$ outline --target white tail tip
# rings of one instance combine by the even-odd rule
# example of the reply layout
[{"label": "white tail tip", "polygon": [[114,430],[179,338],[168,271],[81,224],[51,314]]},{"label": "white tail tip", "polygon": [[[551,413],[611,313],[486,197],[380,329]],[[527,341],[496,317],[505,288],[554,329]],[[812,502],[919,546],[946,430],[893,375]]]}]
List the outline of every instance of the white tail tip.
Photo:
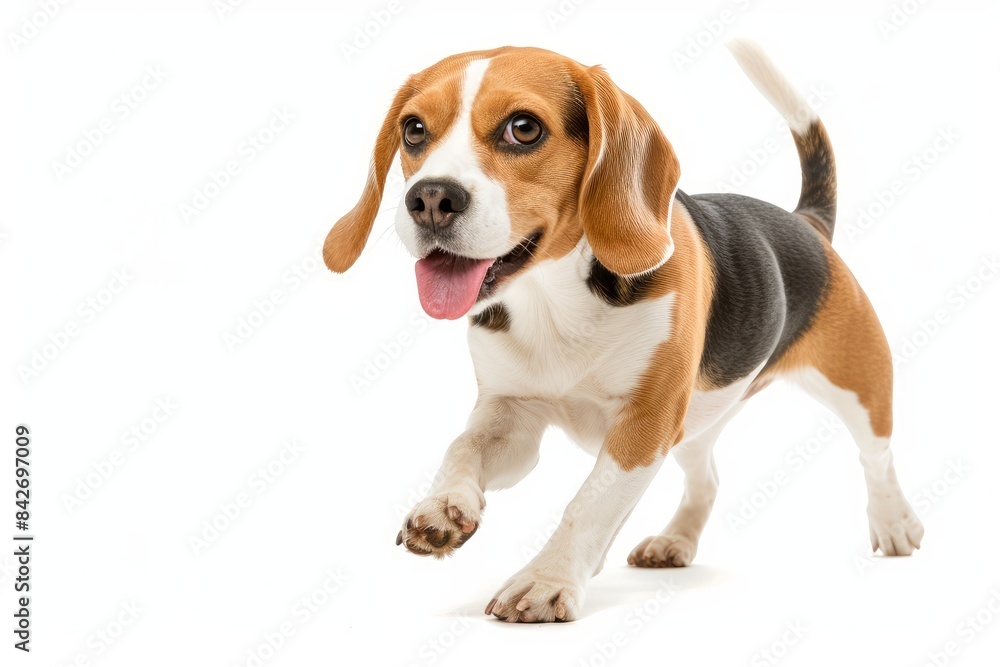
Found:
[{"label": "white tail tip", "polygon": [[818,116],[805,99],[779,70],[759,45],[747,39],[733,39],[725,44],[750,80],[786,120],[791,130],[802,136],[814,122],[818,120]]}]

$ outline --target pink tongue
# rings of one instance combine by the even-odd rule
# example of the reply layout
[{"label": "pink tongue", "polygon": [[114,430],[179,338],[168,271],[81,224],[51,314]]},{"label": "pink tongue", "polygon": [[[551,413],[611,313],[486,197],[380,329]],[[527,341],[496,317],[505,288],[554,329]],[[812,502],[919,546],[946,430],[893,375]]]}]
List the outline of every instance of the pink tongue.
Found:
[{"label": "pink tongue", "polygon": [[417,261],[415,269],[420,302],[426,313],[434,318],[454,320],[466,315],[474,305],[486,273],[495,260],[491,259],[480,260],[456,257],[436,251],[426,258]]}]

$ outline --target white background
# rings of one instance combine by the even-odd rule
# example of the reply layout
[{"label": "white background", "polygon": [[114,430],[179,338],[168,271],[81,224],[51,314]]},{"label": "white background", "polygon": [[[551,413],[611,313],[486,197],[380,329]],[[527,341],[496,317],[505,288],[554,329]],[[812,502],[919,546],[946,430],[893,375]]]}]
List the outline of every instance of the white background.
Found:
[{"label": "white background", "polygon": [[[212,2],[72,2],[44,21],[37,1],[4,3],[0,119],[0,294],[3,397],[0,554],[1,664],[68,665],[381,665],[620,664],[765,665],[765,649],[788,665],[988,665],[1000,654],[996,347],[1000,282],[988,263],[1000,249],[996,209],[998,6],[993,2],[911,2],[893,20],[894,2],[801,3],[792,0],[667,4],[593,0],[580,5],[515,1],[490,4],[410,0],[349,60],[343,49],[388,3],[376,0],[327,5],[251,0],[222,15]],[[331,224],[357,201],[381,117],[405,76],[455,52],[508,44],[544,46],[587,64],[601,64],[658,119],[680,158],[686,192],[714,191],[749,172],[737,190],[790,208],[796,201],[800,175],[791,138],[721,44],[736,35],[756,39],[804,92],[812,90],[834,143],[839,168],[840,214],[835,244],[872,298],[897,355],[895,450],[900,480],[927,527],[924,547],[911,559],[869,558],[864,485],[855,447],[840,429],[827,438],[827,413],[784,384],[766,390],[729,426],[716,451],[723,485],[694,566],[679,571],[628,569],[624,558],[638,540],[661,529],[678,502],[682,478],[667,464],[613,545],[605,571],[591,583],[582,619],[573,624],[509,626],[481,614],[494,591],[529,558],[593,464],[559,432],[547,434],[539,467],[515,489],[490,495],[483,527],[453,559],[419,559],[393,544],[403,514],[420,494],[474,402],[475,384],[462,322],[429,322],[418,307],[412,264],[390,227],[401,185],[394,179],[367,251],[349,274],[335,277],[312,259]],[[32,654],[13,650],[13,440],[18,422],[32,427]],[[199,214],[185,221],[182,211],[232,159],[241,169]],[[251,161],[244,143],[267,127],[277,108],[295,116]],[[112,129],[68,174],[56,169],[106,118]],[[292,438],[303,451],[268,484],[255,477]],[[218,534],[204,531],[212,522],[244,492],[250,503]],[[226,342],[248,318],[259,324],[238,346]],[[274,652],[264,642],[285,624],[294,631]],[[158,399],[178,406],[161,424],[152,420]],[[134,449],[121,437],[133,427],[150,432]],[[116,270],[130,277],[119,293],[106,292]],[[356,386],[368,363],[382,365],[369,385]],[[332,595],[322,589],[331,572],[344,581]],[[857,226],[861,209],[874,212],[866,229]],[[322,600],[307,617],[299,600]],[[912,157],[926,154],[934,163],[916,169]],[[257,306],[277,289],[280,304]],[[146,68],[163,71],[154,89]],[[123,119],[122,94],[135,105]]]}]

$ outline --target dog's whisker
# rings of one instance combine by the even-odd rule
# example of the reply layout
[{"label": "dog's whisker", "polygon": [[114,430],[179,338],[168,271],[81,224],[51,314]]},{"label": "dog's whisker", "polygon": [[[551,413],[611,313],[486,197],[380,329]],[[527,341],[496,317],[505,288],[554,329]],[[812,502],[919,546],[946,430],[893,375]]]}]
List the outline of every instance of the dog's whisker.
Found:
[{"label": "dog's whisker", "polygon": [[376,240],[376,244],[381,243],[384,238],[386,234],[391,233],[396,235],[397,241],[402,241],[399,238],[394,225],[390,225],[385,228]]}]

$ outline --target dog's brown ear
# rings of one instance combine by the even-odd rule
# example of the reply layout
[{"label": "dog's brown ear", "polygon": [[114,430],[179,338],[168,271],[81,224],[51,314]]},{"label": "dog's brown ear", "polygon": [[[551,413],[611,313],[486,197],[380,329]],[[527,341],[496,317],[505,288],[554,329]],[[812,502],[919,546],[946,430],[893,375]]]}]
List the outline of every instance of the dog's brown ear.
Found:
[{"label": "dog's brown ear", "polygon": [[680,167],[671,145],[650,115],[639,103],[618,88],[601,67],[591,67],[576,81],[585,101],[589,132],[588,159],[580,190],[579,208],[585,234],[597,260],[615,274],[626,276],[644,273],[662,265],[673,252],[670,224],[671,206],[680,175]]},{"label": "dog's brown ear", "polygon": [[327,236],[324,244],[323,253],[326,266],[334,272],[343,273],[355,263],[365,246],[381,203],[386,177],[399,147],[401,136],[399,116],[403,106],[416,90],[407,84],[398,92],[384,120],[375,143],[368,177],[360,199],[353,209],[337,221]]}]

